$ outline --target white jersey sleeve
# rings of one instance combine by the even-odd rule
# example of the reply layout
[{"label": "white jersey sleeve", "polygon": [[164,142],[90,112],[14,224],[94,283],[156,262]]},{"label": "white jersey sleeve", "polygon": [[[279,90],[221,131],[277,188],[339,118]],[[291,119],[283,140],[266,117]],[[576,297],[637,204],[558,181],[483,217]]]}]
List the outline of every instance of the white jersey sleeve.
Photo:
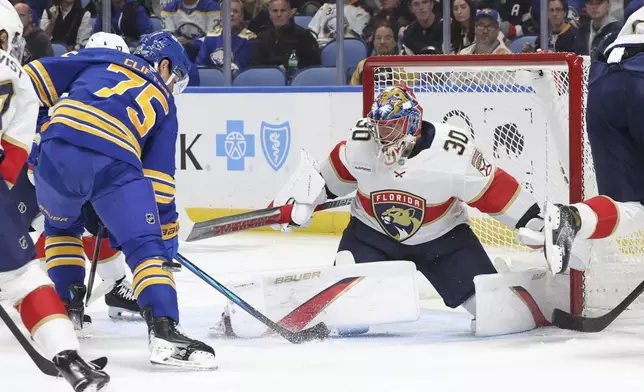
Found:
[{"label": "white jersey sleeve", "polygon": [[482,152],[471,143],[460,145],[456,142],[449,144],[450,138],[445,143],[446,148],[463,149],[464,168],[461,186],[455,187],[456,196],[472,207],[491,216],[510,228],[515,228],[530,209],[535,205],[536,201],[532,195],[522,187],[514,177],[485,158]]},{"label": "white jersey sleeve", "polygon": [[[329,155],[328,159],[321,164],[320,173],[324,179],[328,190],[336,196],[344,196],[354,191],[358,188],[358,183],[352,171],[356,169],[347,153],[347,141],[340,141],[334,148]],[[359,138],[369,139],[369,130],[364,119],[360,118],[350,130],[350,134],[353,139]]]},{"label": "white jersey sleeve", "polygon": [[35,136],[39,105],[39,101],[28,76],[18,61],[0,49],[0,143],[5,156],[4,160],[0,164],[0,171],[5,181],[13,185],[27,159]]}]

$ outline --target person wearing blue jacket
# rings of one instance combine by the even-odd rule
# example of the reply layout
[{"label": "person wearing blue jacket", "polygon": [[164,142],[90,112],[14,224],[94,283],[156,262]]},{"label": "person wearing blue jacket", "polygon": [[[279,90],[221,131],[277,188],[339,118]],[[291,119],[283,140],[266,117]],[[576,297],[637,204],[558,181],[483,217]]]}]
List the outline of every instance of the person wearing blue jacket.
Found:
[{"label": "person wearing blue jacket", "polygon": [[[247,67],[252,51],[252,47],[257,36],[243,25],[243,4],[241,0],[232,0],[231,5],[232,53],[232,67],[234,71],[240,71]],[[219,27],[204,38],[197,56],[196,64],[200,66],[206,66],[223,67],[223,28]]]}]

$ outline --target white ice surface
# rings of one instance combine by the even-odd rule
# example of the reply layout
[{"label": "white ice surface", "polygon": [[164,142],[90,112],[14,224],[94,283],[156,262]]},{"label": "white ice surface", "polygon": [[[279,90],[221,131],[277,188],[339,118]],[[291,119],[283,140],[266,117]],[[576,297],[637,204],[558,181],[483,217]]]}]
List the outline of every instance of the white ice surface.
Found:
[{"label": "white ice surface", "polygon": [[[208,330],[219,318],[225,300],[221,295],[185,269],[176,275],[183,326],[192,336],[206,341],[215,348],[220,369],[213,372],[180,371],[153,367],[147,360],[147,335],[144,323],[114,322],[109,319],[104,302],[98,301],[87,310],[94,320],[94,336],[81,341],[82,353],[87,359],[106,355],[110,361],[107,369],[113,380],[107,391],[140,392],[191,392],[195,391],[232,392],[300,392],[363,391],[367,392],[466,391],[599,391],[603,392],[638,391],[644,389],[644,318],[628,315],[600,334],[584,334],[547,328],[516,335],[483,339],[473,337],[469,331],[470,321],[466,313],[446,309],[437,301],[425,301],[421,319],[416,323],[375,328],[366,337],[337,339],[294,345],[276,337],[246,341],[212,338]],[[339,237],[325,236],[262,234],[241,234],[183,245],[180,251],[219,281],[252,270],[280,269],[297,266],[331,265]],[[7,329],[0,325],[0,392],[46,392],[71,391],[66,382],[40,374]]]}]

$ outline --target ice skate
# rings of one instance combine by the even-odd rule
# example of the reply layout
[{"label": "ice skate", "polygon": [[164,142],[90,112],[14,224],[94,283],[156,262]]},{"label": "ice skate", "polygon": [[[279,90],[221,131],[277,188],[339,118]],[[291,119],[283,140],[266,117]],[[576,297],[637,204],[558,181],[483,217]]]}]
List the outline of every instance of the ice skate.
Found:
[{"label": "ice skate", "polygon": [[72,322],[78,338],[87,338],[92,336],[92,320],[90,316],[84,313],[85,306],[84,301],[87,289],[85,285],[70,285],[68,289],[70,295],[69,299],[63,300],[63,302],[67,310],[69,318]]},{"label": "ice skate", "polygon": [[108,313],[109,317],[114,320],[142,320],[140,312],[140,308],[137,303],[135,296],[130,283],[124,277],[117,281],[115,285],[110,292],[105,295],[105,303],[109,306]]},{"label": "ice skate", "polygon": [[[53,362],[67,382],[69,383],[76,392],[92,392],[99,391],[105,387],[110,381],[110,377],[107,373],[103,371],[101,367],[92,362],[89,363],[83,360],[75,350],[67,350],[58,354],[53,358]],[[104,362],[102,359],[100,362]]]},{"label": "ice skate", "polygon": [[215,352],[211,347],[202,342],[187,337],[178,327],[175,321],[168,317],[153,317],[150,307],[143,310],[143,315],[148,325],[149,339],[150,360],[153,364],[187,369],[208,370],[213,370],[217,369],[215,362]]},{"label": "ice skate", "polygon": [[545,237],[545,254],[548,265],[552,274],[565,272],[568,267],[570,259],[572,246],[576,235],[581,227],[581,219],[579,213],[575,207],[556,204],[546,203],[544,212],[545,216],[545,225],[544,229]]}]

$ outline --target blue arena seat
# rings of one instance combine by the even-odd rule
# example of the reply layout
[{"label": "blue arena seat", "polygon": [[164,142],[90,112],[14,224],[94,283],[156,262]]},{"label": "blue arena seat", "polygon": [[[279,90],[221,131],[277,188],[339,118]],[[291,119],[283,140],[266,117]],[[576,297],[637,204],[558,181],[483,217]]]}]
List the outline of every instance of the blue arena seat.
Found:
[{"label": "blue arena seat", "polygon": [[157,17],[151,17],[150,19],[153,26],[153,31],[159,31],[163,30],[163,24],[161,19]]},{"label": "blue arena seat", "polygon": [[522,53],[522,48],[525,42],[530,42],[533,47],[538,36],[524,36],[517,38],[511,42],[510,47],[511,52],[514,53]]},{"label": "blue arena seat", "polygon": [[276,67],[258,67],[256,68],[249,68],[239,73],[233,81],[233,86],[286,86],[286,77],[283,71]]},{"label": "blue arena seat", "polygon": [[70,52],[69,51],[66,45],[59,43],[52,43],[52,47],[54,55],[55,56],[60,56],[68,52]]},{"label": "blue arena seat", "polygon": [[312,17],[307,15],[295,15],[294,18],[295,24],[306,29],[308,29],[309,24],[312,19]]},{"label": "blue arena seat", "polygon": [[337,85],[337,68],[333,67],[308,67],[298,72],[291,82],[291,86],[326,86]]},{"label": "blue arena seat", "polygon": [[[348,38],[344,40],[344,69],[355,68],[359,62],[367,57],[367,50],[363,41],[359,39],[354,39]],[[332,67],[336,66],[337,45],[337,41],[332,41],[323,47],[321,54],[321,65],[327,67]]]},{"label": "blue arena seat", "polygon": [[223,74],[221,70],[217,68],[199,68],[198,70],[200,82],[200,86],[211,86],[209,87],[218,86],[223,86],[224,82],[224,78]]}]

